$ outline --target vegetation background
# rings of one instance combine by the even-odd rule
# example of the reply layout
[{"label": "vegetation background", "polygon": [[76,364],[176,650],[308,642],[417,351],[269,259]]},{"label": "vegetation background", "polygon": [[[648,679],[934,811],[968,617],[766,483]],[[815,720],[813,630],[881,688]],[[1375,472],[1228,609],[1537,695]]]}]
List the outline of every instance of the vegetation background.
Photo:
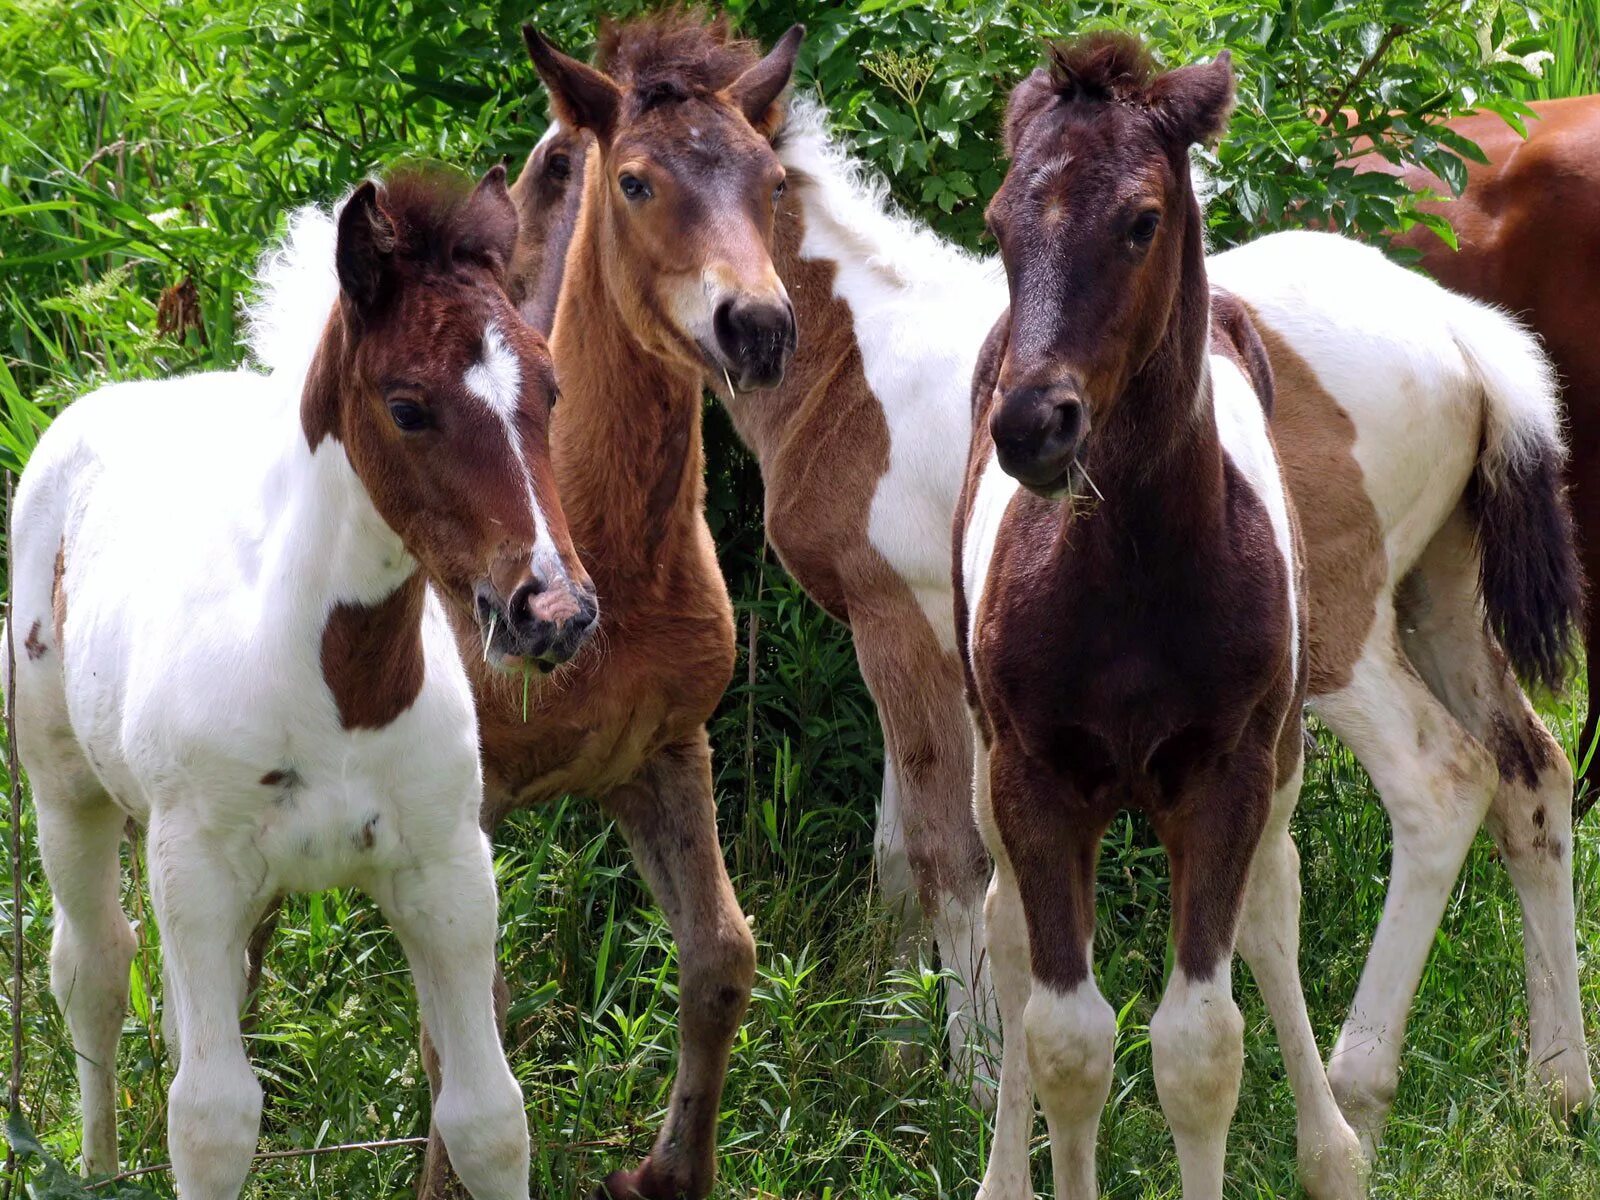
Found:
[{"label": "vegetation background", "polygon": [[[515,30],[530,17],[570,50],[591,47],[599,9],[625,14],[635,3],[369,0],[2,0],[0,29],[0,466],[15,472],[58,407],[102,381],[235,365],[242,357],[239,305],[257,255],[293,205],[335,198],[366,172],[404,153],[480,168],[504,155],[520,162],[545,124],[545,104]],[[1330,222],[1373,238],[1414,218],[1385,175],[1354,176],[1340,161],[1361,135],[1454,181],[1475,149],[1429,123],[1476,104],[1516,117],[1520,98],[1600,91],[1600,11],[1592,0],[1140,0],[1051,4],[959,0],[738,0],[728,6],[747,31],[768,40],[797,18],[810,28],[797,86],[825,100],[841,133],[890,178],[896,199],[953,238],[978,246],[981,205],[1002,174],[996,129],[1006,91],[1039,57],[1040,38],[1111,22],[1144,30],[1171,62],[1231,46],[1242,82],[1233,130],[1210,164],[1218,189],[1208,217],[1218,245],[1288,224]],[[761,542],[759,477],[714,406],[709,408],[710,512],[743,626],[760,616],[754,666],[742,662],[715,728],[724,839],[734,878],[761,942],[761,976],[726,1093],[722,1196],[970,1197],[987,1153],[987,1125],[938,1065],[938,978],[927,964],[895,961],[892,924],[874,900],[869,836],[882,765],[877,725],[848,641],[775,566]],[[576,798],[510,822],[499,850],[504,962],[515,991],[512,1045],[537,1137],[536,1195],[573,1196],[646,1146],[672,1069],[675,971],[666,927],[595,808]],[[1482,842],[1455,892],[1419,997],[1399,1100],[1374,1185],[1377,1196],[1600,1196],[1600,1120],[1560,1129],[1522,1096],[1523,969],[1514,893]],[[396,945],[364,897],[337,891],[292,902],[272,951],[251,1050],[267,1088],[263,1151],[418,1136],[427,1126],[411,987]],[[1121,1009],[1116,1082],[1102,1132],[1101,1184],[1110,1197],[1176,1197],[1179,1177],[1151,1084],[1146,1028],[1165,970],[1164,863],[1140,822],[1115,825],[1102,860],[1101,986]],[[1313,1016],[1326,1045],[1337,1028],[1382,904],[1388,828],[1360,769],[1324,734],[1296,822],[1305,868],[1304,958]],[[72,1052],[47,987],[49,894],[30,848],[18,872],[0,867],[5,926],[23,934],[21,1089],[3,1195],[170,1197],[162,1171],[90,1188],[55,1164],[76,1159]],[[1291,1098],[1262,1008],[1243,970],[1236,977],[1248,1025],[1246,1080],[1229,1150],[1230,1195],[1294,1194]],[[161,1165],[168,1060],[160,1032],[159,947],[130,851],[128,902],[142,940],[122,1058],[124,1160],[135,1169]],[[407,1195],[414,1152],[386,1149],[262,1162],[251,1196],[385,1197]],[[1583,987],[1589,1011],[1600,1015],[1600,853],[1581,835],[1576,854]],[[1581,713],[1553,698],[1545,710],[1570,747]],[[1041,1126],[1035,1175],[1049,1178]]]}]

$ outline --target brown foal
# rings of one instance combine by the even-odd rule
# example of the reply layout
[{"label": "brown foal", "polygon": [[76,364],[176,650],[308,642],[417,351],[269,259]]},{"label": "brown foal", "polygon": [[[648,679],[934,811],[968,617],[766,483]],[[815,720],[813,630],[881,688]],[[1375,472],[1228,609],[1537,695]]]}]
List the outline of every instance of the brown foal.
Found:
[{"label": "brown foal", "polygon": [[[642,873],[668,917],[679,950],[680,1064],[662,1129],[641,1165],[609,1175],[599,1192],[618,1200],[699,1200],[714,1183],[717,1119],[731,1044],[755,977],[753,938],[730,885],[718,840],[706,724],[730,679],[734,658],[733,616],[703,513],[701,382],[709,368],[746,388],[778,383],[796,341],[792,309],[771,261],[772,212],[784,175],[769,142],[802,36],[797,27],[765,58],[719,23],[671,12],[601,30],[597,70],[559,53],[539,33],[525,28],[528,48],[563,129],[593,137],[555,311],[551,344],[561,391],[551,429],[553,459],[572,535],[592,575],[605,617],[591,649],[537,687],[525,712],[522,689],[467,658],[479,702],[486,794],[484,825],[492,831],[509,812],[574,792],[597,798],[620,825]],[[442,1145],[434,1138],[421,1194],[432,1200],[453,1188]],[[539,320],[537,285],[519,296],[525,313]],[[524,174],[515,198],[524,204],[540,176]],[[544,170],[561,170],[555,142],[547,145]]]},{"label": "brown foal", "polygon": [[[1242,1073],[1242,1019],[1230,993],[1235,938],[1267,995],[1299,1106],[1301,1172],[1312,1196],[1359,1197],[1363,1192],[1360,1146],[1335,1105],[1310,1027],[1298,974],[1298,860],[1288,829],[1302,774],[1301,707],[1307,684],[1306,605],[1300,538],[1266,422],[1272,380],[1265,352],[1242,305],[1211,297],[1187,149],[1220,134],[1233,98],[1228,57],[1158,75],[1137,38],[1101,33],[1061,49],[1013,93],[1006,124],[1012,166],[986,214],[1006,267],[1012,307],[992,333],[974,376],[975,428],[955,531],[957,635],[963,644],[979,744],[976,813],[996,864],[988,933],[1004,1021],[1003,1112],[1013,1054],[1026,1053],[1051,1136],[1058,1199],[1097,1196],[1093,1144],[1112,1076],[1115,1016],[1092,977],[1095,865],[1100,838],[1121,807],[1147,814],[1170,857],[1175,969],[1150,1026],[1156,1087],[1177,1146],[1185,1198],[1222,1197],[1225,1143]],[[1016,1182],[989,1178],[988,1190],[1016,1190]]]}]

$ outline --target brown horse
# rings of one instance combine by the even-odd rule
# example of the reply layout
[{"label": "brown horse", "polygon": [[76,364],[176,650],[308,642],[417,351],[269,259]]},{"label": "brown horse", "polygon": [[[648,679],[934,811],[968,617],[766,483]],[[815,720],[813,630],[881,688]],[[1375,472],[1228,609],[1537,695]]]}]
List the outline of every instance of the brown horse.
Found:
[{"label": "brown horse", "polygon": [[[1421,207],[1450,221],[1459,242],[1454,250],[1421,225],[1397,237],[1397,243],[1421,252],[1423,268],[1449,287],[1503,307],[1522,318],[1541,337],[1562,379],[1574,471],[1570,475],[1572,507],[1588,580],[1600,581],[1600,458],[1600,252],[1600,95],[1535,102],[1526,140],[1495,113],[1479,113],[1451,122],[1452,129],[1479,144],[1489,163],[1467,162],[1467,187],[1458,199],[1425,202]],[[1588,658],[1588,713],[1579,744],[1581,773],[1574,821],[1600,797],[1600,754],[1591,754],[1600,724],[1600,616],[1591,593],[1586,611]],[[1412,188],[1450,194],[1443,181],[1415,165],[1399,172]],[[1357,161],[1361,169],[1399,170],[1372,154]]]},{"label": "brown horse", "polygon": [[[1242,304],[1211,296],[1187,150],[1220,134],[1233,99],[1228,57],[1158,75],[1137,38],[1102,33],[1051,51],[1051,64],[1014,90],[1005,125],[1012,166],[986,212],[1006,268],[1012,305],[990,336],[973,380],[974,432],[955,527],[955,605],[979,739],[975,810],[996,864],[993,942],[1026,945],[1025,961],[996,961],[997,974],[1023,974],[1029,994],[1020,1027],[1007,1022],[1005,1039],[1024,1041],[1051,1134],[1057,1197],[1086,1200],[1096,1195],[1094,1141],[1111,1080],[1116,1017],[1092,977],[1097,845],[1117,810],[1130,806],[1148,815],[1170,858],[1175,967],[1150,1027],[1156,1087],[1176,1142],[1186,1198],[1221,1198],[1226,1136],[1240,1086],[1243,1023],[1230,991],[1235,938],[1269,1000],[1299,1108],[1300,1164],[1311,1195],[1354,1198],[1364,1193],[1361,1147],[1338,1110],[1313,1038],[1298,974],[1298,858],[1288,831],[1302,776],[1300,713],[1308,676],[1306,592],[1299,534],[1267,425],[1273,386],[1265,349]],[[1021,912],[1027,931],[1001,927]]]},{"label": "brown horse", "polygon": [[[484,826],[492,831],[509,812],[574,792],[597,798],[618,823],[671,925],[680,957],[680,1058],[667,1114],[654,1147],[639,1167],[612,1173],[602,1188],[613,1200],[703,1197],[714,1180],[716,1128],[729,1051],[754,979],[754,941],[728,880],[718,841],[706,725],[731,676],[735,651],[732,612],[703,513],[701,382],[708,368],[751,388],[778,383],[795,342],[792,309],[771,261],[772,210],[784,173],[768,141],[801,39],[797,27],[765,59],[721,23],[674,12],[602,29],[597,70],[559,53],[533,29],[525,29],[528,49],[564,128],[593,136],[550,338],[561,390],[551,429],[554,464],[573,538],[591,572],[606,617],[592,649],[538,686],[525,713],[523,692],[466,655],[479,702],[486,793]],[[451,1186],[442,1145],[433,1139],[422,1196],[444,1196]],[[461,628],[462,646],[472,647],[473,629]]]}]

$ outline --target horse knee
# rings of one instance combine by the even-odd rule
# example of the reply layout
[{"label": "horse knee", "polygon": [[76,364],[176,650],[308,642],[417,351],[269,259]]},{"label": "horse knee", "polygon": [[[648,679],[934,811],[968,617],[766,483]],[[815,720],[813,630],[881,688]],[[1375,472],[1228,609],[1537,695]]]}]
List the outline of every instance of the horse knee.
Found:
[{"label": "horse knee", "polygon": [[504,1189],[516,1187],[519,1180],[525,1184],[530,1153],[530,1137],[520,1089],[507,1068],[490,1079],[472,1079],[469,1087],[446,1085],[434,1107],[434,1120],[458,1174],[474,1194],[503,1195],[521,1194]]},{"label": "horse knee", "polygon": [[1175,1130],[1227,1125],[1236,1105],[1243,1063],[1243,1018],[1229,990],[1227,963],[1222,963],[1208,980],[1193,980],[1177,967],[1149,1027],[1155,1079],[1163,1110]]},{"label": "horse knee", "polygon": [[715,933],[697,944],[692,954],[683,955],[680,985],[680,1008],[683,1020],[716,1037],[729,1038],[744,1016],[754,984],[756,959],[754,939],[743,917],[735,913],[734,919],[721,924]]},{"label": "horse knee", "polygon": [[1037,1093],[1048,1108],[1071,1119],[1097,1115],[1103,1107],[1112,1076],[1116,1022],[1115,1013],[1090,979],[1082,982],[1068,992],[1035,981],[1023,1014],[1029,1065]]}]

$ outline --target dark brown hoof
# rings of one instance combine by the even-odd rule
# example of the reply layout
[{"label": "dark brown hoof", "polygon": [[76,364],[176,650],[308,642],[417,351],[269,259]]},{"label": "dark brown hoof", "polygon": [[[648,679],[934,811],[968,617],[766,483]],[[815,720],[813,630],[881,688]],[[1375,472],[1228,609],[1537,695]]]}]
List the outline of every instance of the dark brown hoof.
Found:
[{"label": "dark brown hoof", "polygon": [[676,1185],[656,1171],[651,1160],[647,1158],[637,1169],[613,1171],[591,1195],[590,1200],[701,1200],[701,1196],[687,1188]]}]

